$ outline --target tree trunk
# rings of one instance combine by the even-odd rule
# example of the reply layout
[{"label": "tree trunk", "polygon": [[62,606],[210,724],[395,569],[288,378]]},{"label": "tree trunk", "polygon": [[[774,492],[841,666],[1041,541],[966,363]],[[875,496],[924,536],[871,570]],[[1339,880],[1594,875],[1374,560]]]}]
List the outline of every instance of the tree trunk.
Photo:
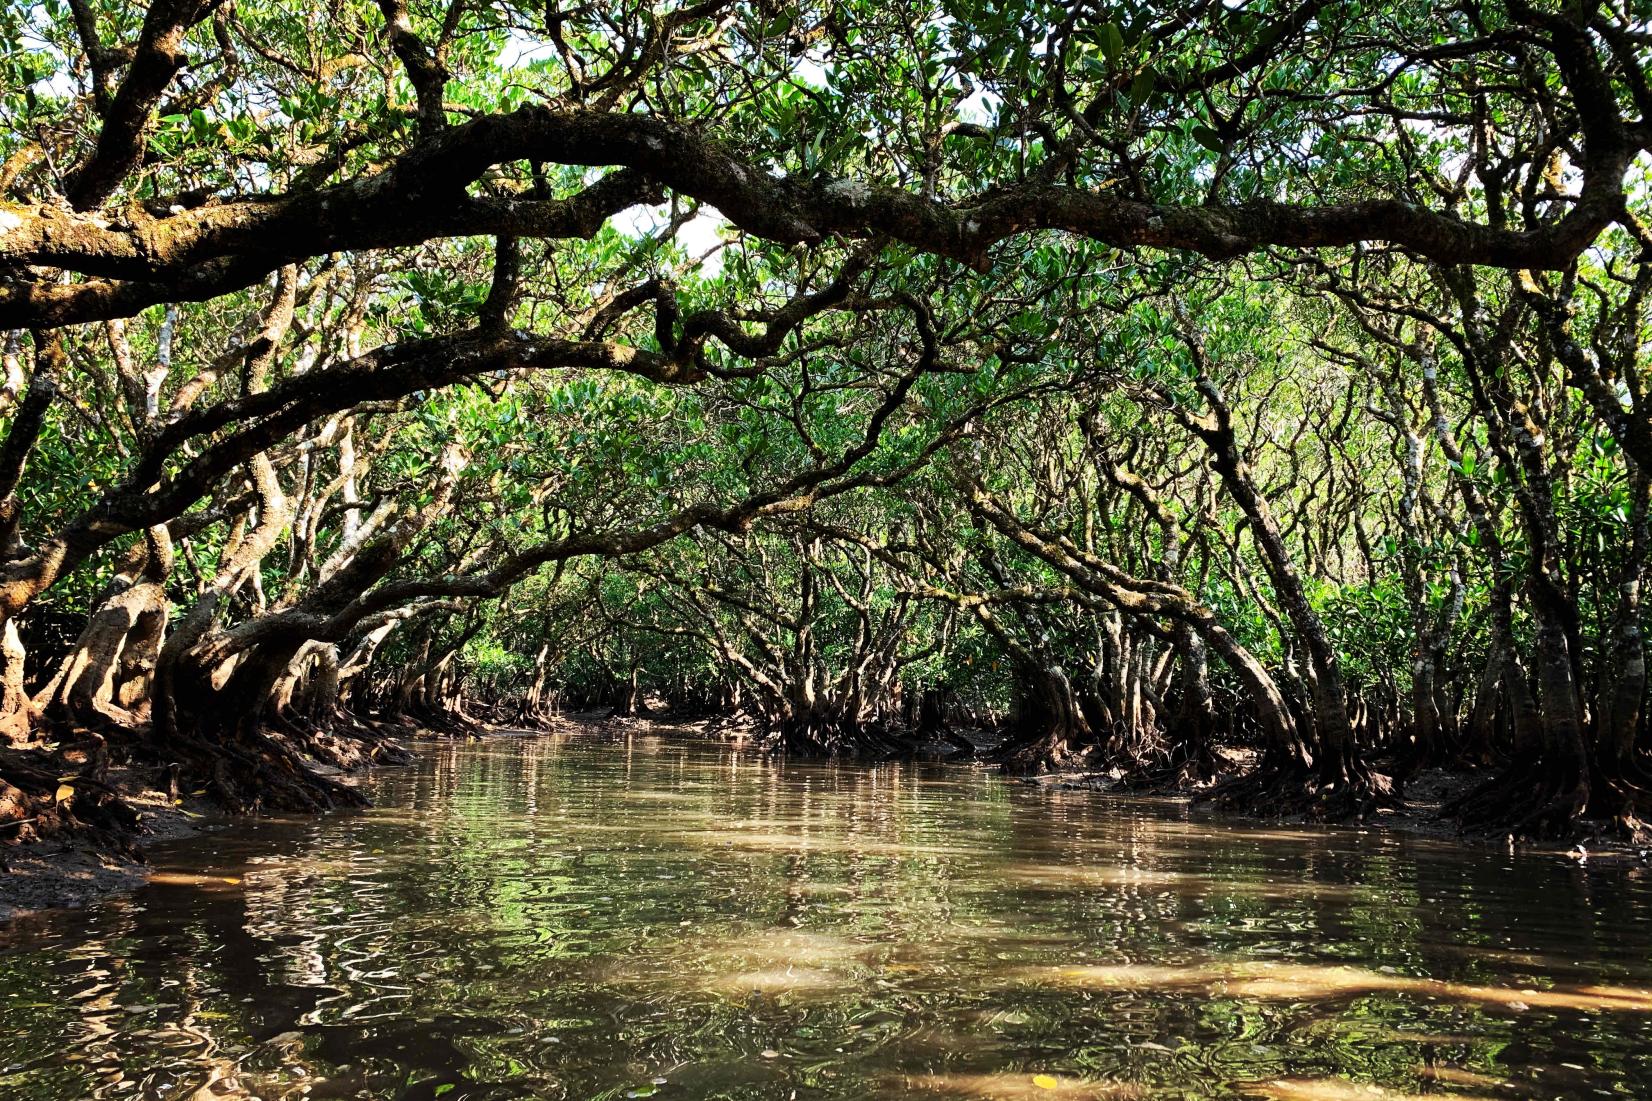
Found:
[{"label": "tree trunk", "polygon": [[26,651],[18,632],[15,618],[7,616],[0,630],[0,741],[14,746],[29,741],[31,731],[30,700],[24,687]]},{"label": "tree trunk", "polygon": [[1652,812],[1652,774],[1645,766],[1639,740],[1648,675],[1643,631],[1641,596],[1649,542],[1648,476],[1636,468],[1632,472],[1633,501],[1630,550],[1622,567],[1614,646],[1607,648],[1608,670],[1602,677],[1597,706],[1594,754],[1596,811],[1614,822],[1621,833],[1638,838],[1647,831],[1642,821]]},{"label": "tree trunk", "polygon": [[1057,665],[1033,671],[1031,684],[1024,699],[1025,713],[1019,721],[1020,735],[1000,751],[1001,764],[1006,772],[1028,774],[1077,765],[1095,748],[1094,734],[1065,671]]}]

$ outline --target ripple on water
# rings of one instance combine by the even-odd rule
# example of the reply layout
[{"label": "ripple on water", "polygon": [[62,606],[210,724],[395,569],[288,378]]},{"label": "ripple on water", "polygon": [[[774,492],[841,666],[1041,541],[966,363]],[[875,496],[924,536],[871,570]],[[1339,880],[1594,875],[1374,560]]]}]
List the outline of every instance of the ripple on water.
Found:
[{"label": "ripple on water", "polygon": [[417,766],[374,778],[378,810],[317,820],[258,822],[154,857],[161,873],[137,897],[16,927],[0,960],[0,1097],[22,1101],[140,1098],[686,1098],[1249,1098],[1398,1101],[1414,1098],[1641,1097],[1652,1095],[1652,898],[1646,877],[1352,832],[1214,828],[1175,805],[1031,790],[967,768],[787,765],[651,736],[432,746]]}]

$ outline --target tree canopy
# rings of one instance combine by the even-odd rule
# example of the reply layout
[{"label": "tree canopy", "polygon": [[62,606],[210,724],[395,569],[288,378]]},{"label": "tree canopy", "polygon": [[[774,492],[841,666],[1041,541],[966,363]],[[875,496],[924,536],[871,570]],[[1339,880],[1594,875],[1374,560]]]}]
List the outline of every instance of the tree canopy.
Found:
[{"label": "tree canopy", "polygon": [[312,770],[393,755],[383,718],[536,720],[557,704],[738,716],[788,753],[889,753],[972,726],[1001,730],[1012,769],[1085,764],[1137,783],[1208,784],[1233,805],[1345,818],[1392,804],[1419,768],[1483,768],[1488,779],[1453,809],[1469,826],[1564,834],[1589,817],[1635,833],[1649,808],[1643,631],[1652,422],[1642,365],[1649,343],[1652,11],[1635,2],[906,2],[520,4],[490,0],[332,2],[308,10],[256,0],[44,0],[0,12],[0,329],[5,330],[0,459],[2,813],[35,829],[122,825],[131,813],[104,781],[110,759],[147,762],[173,791],[204,790],[233,808],[327,806],[352,792]]}]

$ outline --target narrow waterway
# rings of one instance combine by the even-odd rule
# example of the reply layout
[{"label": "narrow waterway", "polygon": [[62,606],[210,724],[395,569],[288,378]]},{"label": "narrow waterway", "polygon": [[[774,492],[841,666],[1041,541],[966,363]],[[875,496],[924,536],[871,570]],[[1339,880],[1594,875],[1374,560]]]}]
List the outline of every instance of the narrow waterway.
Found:
[{"label": "narrow waterway", "polygon": [[894,1098],[1567,1098],[1652,1096],[1652,879],[1638,869],[1588,867],[1369,833],[1213,826],[1175,805],[1043,791],[965,767],[783,765],[717,748],[641,735],[426,745],[420,764],[374,777],[375,810],[317,820],[252,823],[154,853],[158,879],[134,896],[82,912],[41,916],[10,929],[0,953],[0,1097],[25,1101],[96,1098]]}]

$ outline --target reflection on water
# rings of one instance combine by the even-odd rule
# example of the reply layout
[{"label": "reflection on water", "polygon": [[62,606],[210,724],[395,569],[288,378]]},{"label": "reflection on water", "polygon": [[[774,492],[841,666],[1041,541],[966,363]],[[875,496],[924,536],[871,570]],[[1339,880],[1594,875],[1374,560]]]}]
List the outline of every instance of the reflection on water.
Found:
[{"label": "reflection on water", "polygon": [[321,820],[258,823],[154,855],[162,874],[132,899],[18,925],[0,953],[0,1097],[44,1101],[96,1098],[399,1098],[671,1098],[1270,1099],[1278,1101],[1644,1097],[1652,1094],[1652,888],[1639,870],[1590,867],[1351,832],[1211,828],[1177,806],[1035,790],[965,768],[781,766],[749,756],[651,737],[430,745],[421,765],[374,778],[378,810]]}]

